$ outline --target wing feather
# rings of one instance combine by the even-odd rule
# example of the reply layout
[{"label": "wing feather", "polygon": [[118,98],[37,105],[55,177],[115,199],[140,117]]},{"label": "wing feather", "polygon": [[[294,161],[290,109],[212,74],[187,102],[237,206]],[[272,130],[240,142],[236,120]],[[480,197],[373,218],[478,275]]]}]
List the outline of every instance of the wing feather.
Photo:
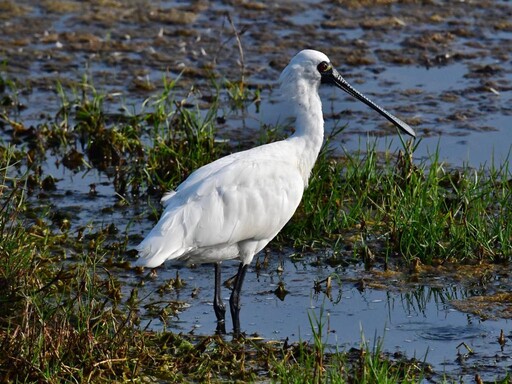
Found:
[{"label": "wing feather", "polygon": [[143,242],[139,246],[140,258],[138,264],[152,267],[162,264],[165,260],[183,258],[201,250],[206,252],[210,249],[235,251],[233,245],[250,240],[258,241],[264,246],[279,232],[292,216],[300,202],[304,188],[304,181],[293,158],[289,156],[267,156],[276,151],[257,151],[250,150],[225,157],[197,170],[184,182],[179,186],[174,194],[164,196],[165,209],[160,220]]}]

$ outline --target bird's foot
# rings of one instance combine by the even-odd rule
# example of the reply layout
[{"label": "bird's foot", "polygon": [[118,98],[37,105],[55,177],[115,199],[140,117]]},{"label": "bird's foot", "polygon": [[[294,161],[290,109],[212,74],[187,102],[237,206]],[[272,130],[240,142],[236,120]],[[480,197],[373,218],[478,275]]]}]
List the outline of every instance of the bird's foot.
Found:
[{"label": "bird's foot", "polygon": [[225,335],[226,333],[225,322],[223,319],[222,321],[218,321],[217,324],[216,330],[216,334],[221,335]]},{"label": "bird's foot", "polygon": [[233,334],[232,332],[233,337],[233,341],[241,340],[243,338],[244,334],[244,333],[241,332],[240,328],[233,328]]}]

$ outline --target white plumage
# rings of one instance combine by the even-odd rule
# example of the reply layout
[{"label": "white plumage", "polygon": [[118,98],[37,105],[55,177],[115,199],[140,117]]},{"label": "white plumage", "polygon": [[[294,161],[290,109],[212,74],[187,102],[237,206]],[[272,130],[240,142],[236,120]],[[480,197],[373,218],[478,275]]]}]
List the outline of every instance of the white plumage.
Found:
[{"label": "white plumage", "polygon": [[255,253],[259,252],[279,231],[293,215],[301,199],[306,182],[299,170],[299,153],[291,153],[285,149],[295,150],[294,145],[280,146],[274,143],[228,156],[200,168],[178,187],[175,194],[164,196],[163,202],[165,209],[158,223],[138,248],[141,254],[139,263],[152,268],[157,266],[170,259],[183,259],[193,263],[218,262],[239,257],[246,264],[250,264]]},{"label": "white plumage", "polygon": [[283,96],[291,101],[296,118],[295,133],[285,140],[264,145],[224,157],[200,168],[194,172],[173,192],[168,193],[161,199],[165,209],[159,221],[138,248],[140,256],[136,264],[152,268],[159,266],[167,260],[181,260],[193,263],[216,263],[215,297],[214,305],[221,331],[224,321],[224,306],[220,297],[220,264],[223,260],[238,259],[242,262],[230,302],[235,334],[239,333],[239,295],[247,265],[251,263],[253,257],[271,241],[290,219],[298,207],[323,141],[324,122],[318,89],[321,83],[329,83],[337,86],[375,109],[402,130],[414,136],[412,129],[353,89],[332,67],[326,55],[315,50],[303,50],[295,56],[280,76],[280,85]]}]

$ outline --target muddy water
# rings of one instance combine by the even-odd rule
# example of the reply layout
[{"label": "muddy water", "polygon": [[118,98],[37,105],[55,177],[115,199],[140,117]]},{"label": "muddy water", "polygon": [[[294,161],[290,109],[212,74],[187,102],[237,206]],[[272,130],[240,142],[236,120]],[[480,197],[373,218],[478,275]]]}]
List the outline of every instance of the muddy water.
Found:
[{"label": "muddy water", "polygon": [[[262,337],[266,339],[313,341],[312,329],[318,330],[318,320],[323,322],[323,339],[334,349],[360,348],[363,338],[370,347],[382,342],[385,351],[418,358],[431,364],[436,373],[425,382],[436,382],[443,375],[452,379],[473,382],[476,372],[485,380],[494,380],[505,375],[511,366],[512,321],[501,318],[488,318],[484,320],[478,316],[458,311],[452,303],[462,302],[497,287],[508,290],[511,282],[507,273],[499,275],[487,286],[475,282],[461,282],[446,276],[430,276],[419,282],[399,274],[368,273],[361,267],[356,266],[333,268],[324,265],[318,266],[317,255],[292,262],[288,252],[278,256],[274,255],[263,269],[253,268],[248,274],[243,294],[242,326],[249,337]],[[153,329],[165,329],[183,333],[210,334],[215,333],[216,325],[212,301],[212,267],[205,266],[195,269],[179,268],[168,266],[159,270],[157,278],[146,280],[145,286],[139,289],[139,298],[148,295],[156,308],[169,308],[168,299],[176,313],[163,321],[156,316],[142,316],[143,324]],[[162,291],[162,285],[176,278],[176,272],[187,283],[181,289]],[[224,263],[223,272],[226,279],[236,274],[237,264]],[[498,340],[503,330],[506,342],[503,348]],[[327,291],[325,279],[331,276],[331,288]],[[223,296],[227,303],[229,290],[225,288]],[[282,287],[286,292],[284,297],[279,293]],[[228,315],[226,327],[232,326]]]},{"label": "muddy water", "polygon": [[[457,166],[466,161],[473,165],[506,161],[511,146],[512,82],[512,5],[506,1],[451,2],[335,1],[266,2],[146,1],[70,1],[66,0],[18,1],[0,0],[0,74],[16,84],[21,108],[7,108],[7,114],[29,126],[51,119],[61,106],[56,93],[56,82],[75,88],[84,75],[101,92],[110,93],[110,112],[123,105],[136,108],[148,97],[160,91],[162,76],[184,72],[177,91],[185,96],[192,84],[207,95],[209,91],[208,70],[234,81],[241,78],[240,56],[231,25],[225,15],[228,11],[241,35],[244,54],[244,77],[251,87],[261,89],[261,106],[250,105],[244,114],[225,108],[226,123],[219,127],[218,137],[235,140],[238,135],[257,136],[262,123],[286,122],[275,86],[280,71],[292,55],[302,48],[315,48],[326,52],[342,73],[357,88],[413,126],[422,139],[415,156],[426,157],[439,147],[441,158]],[[248,274],[243,297],[242,324],[246,332],[268,338],[311,339],[309,317],[324,308],[329,324],[328,342],[341,347],[359,346],[362,332],[372,342],[383,336],[386,351],[401,351],[430,361],[437,372],[445,371],[470,383],[476,371],[489,381],[501,376],[511,367],[511,329],[510,320],[486,319],[457,311],[453,299],[462,300],[487,293],[486,289],[456,280],[436,282],[435,277],[413,283],[399,278],[392,284],[363,287],[359,280],[366,275],[356,267],[346,269],[312,266],[308,259],[292,263],[287,255],[272,254],[269,267]],[[57,191],[37,204],[53,205],[68,213],[77,225],[104,226],[115,223],[121,233],[142,236],[153,224],[146,219],[130,222],[148,209],[144,204],[118,208],[111,178],[96,170],[75,173],[55,166],[55,159],[49,154],[42,173],[57,177]],[[153,291],[176,274],[176,268],[168,266],[159,271],[159,280],[147,281],[139,296],[151,293],[146,302],[173,299],[180,311],[163,323],[156,314],[143,317],[152,328],[209,334],[215,329],[211,300],[212,268],[178,269],[187,286],[161,296]],[[381,149],[400,147],[395,133],[378,115],[343,94],[328,89],[322,91],[327,130],[348,123],[337,144],[349,150],[364,147],[369,134]],[[342,280],[333,279],[331,297],[314,291],[314,281],[321,281],[335,272]],[[488,289],[510,290],[510,282],[505,275],[496,275]],[[140,281],[132,272],[118,271],[119,277],[132,286]],[[289,292],[282,301],[274,293],[280,282]],[[503,329],[507,342],[502,350],[496,340]],[[225,277],[235,274],[235,266],[226,263]],[[1,133],[3,140],[11,140],[8,128]],[[476,353],[467,356],[463,341]],[[94,198],[89,194],[91,183],[97,186]],[[283,272],[277,273],[277,264],[282,262]],[[366,281],[374,281],[376,276],[366,276]]]},{"label": "muddy water", "polygon": [[[100,90],[116,92],[126,104],[140,104],[144,98],[156,91],[164,74],[185,71],[182,84],[185,94],[192,82],[201,89],[209,75],[206,68],[232,80],[241,79],[240,56],[232,28],[225,15],[228,11],[241,35],[244,54],[244,77],[250,84],[263,88],[261,113],[253,115],[252,127],[258,129],[261,122],[284,121],[266,105],[276,101],[270,90],[289,57],[301,49],[311,47],[325,51],[347,79],[384,106],[413,125],[423,139],[416,156],[428,156],[439,145],[442,159],[458,164],[464,161],[476,165],[489,162],[493,155],[497,161],[505,159],[510,149],[510,123],[512,111],[511,57],[512,7],[508,1],[460,2],[392,2],[327,1],[280,2],[273,5],[256,2],[187,2],[134,0],[126,2],[48,0],[44,2],[3,0],[0,4],[0,48],[4,65],[1,72],[20,83],[25,92],[22,102],[30,109],[24,112],[24,119],[32,116],[36,124],[43,105],[46,112],[55,111],[57,101],[53,97],[56,81],[76,84],[85,73]],[[348,149],[357,148],[370,132],[379,136],[395,132],[378,115],[340,93],[327,93],[327,130],[335,124],[350,124],[341,139]],[[226,128],[237,127],[240,117],[228,116]],[[384,149],[396,138],[376,141]]]}]

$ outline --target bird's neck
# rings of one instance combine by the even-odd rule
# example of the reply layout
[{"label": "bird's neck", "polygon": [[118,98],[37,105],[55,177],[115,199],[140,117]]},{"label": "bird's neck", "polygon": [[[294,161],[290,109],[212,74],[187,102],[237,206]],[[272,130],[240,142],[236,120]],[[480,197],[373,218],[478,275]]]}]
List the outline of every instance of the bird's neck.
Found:
[{"label": "bird's neck", "polygon": [[324,132],[324,124],[321,101],[316,89],[315,91],[303,93],[295,106],[296,114],[295,133],[289,138],[294,144],[297,149],[297,153],[299,164],[305,185],[307,186],[310,174],[319,154],[323,142]]}]

